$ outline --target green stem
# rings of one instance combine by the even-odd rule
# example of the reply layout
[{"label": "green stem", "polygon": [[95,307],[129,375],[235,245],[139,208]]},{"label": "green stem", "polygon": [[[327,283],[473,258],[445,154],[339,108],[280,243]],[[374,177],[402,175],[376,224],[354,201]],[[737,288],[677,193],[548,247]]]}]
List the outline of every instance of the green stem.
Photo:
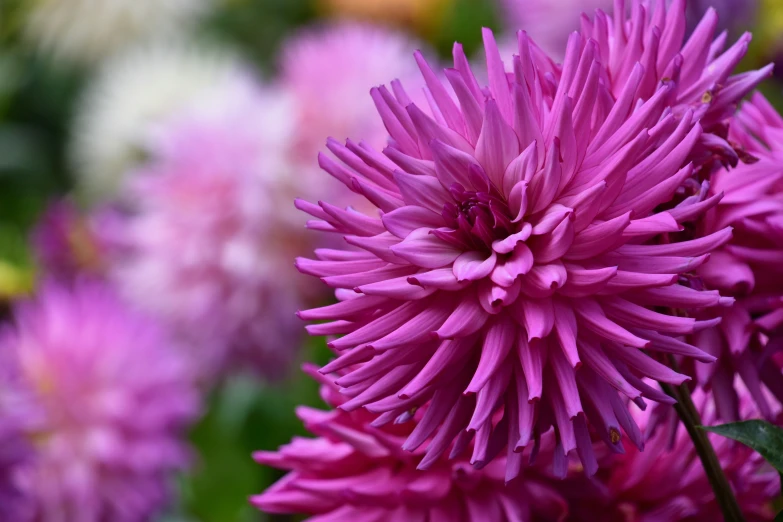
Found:
[{"label": "green stem", "polygon": [[[720,507],[726,522],[746,522],[733,491],[723,470],[706,432],[700,428],[701,424],[701,419],[698,411],[693,403],[690,391],[685,383],[675,387],[665,383],[661,383],[663,390],[677,401],[675,408],[693,442]],[[672,367],[677,371],[677,363],[671,358]]]}]

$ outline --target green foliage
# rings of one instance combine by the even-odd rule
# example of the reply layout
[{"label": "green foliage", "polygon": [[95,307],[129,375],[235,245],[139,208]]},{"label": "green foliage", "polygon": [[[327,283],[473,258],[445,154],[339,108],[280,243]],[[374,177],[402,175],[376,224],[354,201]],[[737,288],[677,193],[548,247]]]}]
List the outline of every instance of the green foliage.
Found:
[{"label": "green foliage", "polygon": [[708,431],[738,441],[758,452],[779,472],[783,473],[783,430],[768,422],[761,420],[751,420],[714,426],[706,426],[702,428]]},{"label": "green foliage", "polygon": [[[324,408],[323,402],[319,398],[317,384],[302,372],[294,370],[295,374],[275,385],[265,385],[260,380],[247,376],[232,378],[213,393],[209,401],[208,413],[192,432],[192,440],[198,453],[195,469],[181,479],[182,507],[184,512],[202,522],[249,522],[260,520],[262,515],[249,505],[247,498],[262,491],[282,476],[281,472],[256,464],[251,457],[252,452],[259,450],[274,450],[289,441],[292,435],[308,436],[294,412],[298,404]],[[314,340],[302,356],[305,360],[323,362],[328,359],[328,352],[322,340]]]},{"label": "green foliage", "polygon": [[[704,430],[738,441],[756,451],[779,472],[783,484],[783,429],[763,420],[750,420],[714,426],[702,426]],[[783,522],[783,510],[776,515],[775,522]]]}]

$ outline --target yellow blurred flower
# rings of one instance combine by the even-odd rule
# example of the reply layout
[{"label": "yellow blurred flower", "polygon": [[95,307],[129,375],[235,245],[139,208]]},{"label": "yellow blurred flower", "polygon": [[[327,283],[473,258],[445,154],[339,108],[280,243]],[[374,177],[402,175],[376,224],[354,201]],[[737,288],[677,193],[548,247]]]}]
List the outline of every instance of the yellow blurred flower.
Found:
[{"label": "yellow blurred flower", "polygon": [[320,8],[330,15],[369,20],[377,22],[393,24],[414,29],[425,33],[436,27],[447,8],[454,0],[318,0]]}]

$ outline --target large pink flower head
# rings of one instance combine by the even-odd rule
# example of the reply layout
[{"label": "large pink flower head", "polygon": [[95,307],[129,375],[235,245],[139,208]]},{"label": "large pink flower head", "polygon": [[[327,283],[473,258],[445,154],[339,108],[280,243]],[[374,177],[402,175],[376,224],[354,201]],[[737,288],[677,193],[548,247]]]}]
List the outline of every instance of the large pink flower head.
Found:
[{"label": "large pink flower head", "polygon": [[[260,463],[289,471],[285,477],[261,494],[251,498],[251,503],[268,513],[302,513],[314,516],[311,520],[399,521],[426,520],[434,522],[465,522],[472,521],[501,522],[513,520],[540,521],[564,520],[568,507],[553,487],[551,479],[533,466],[525,467],[522,476],[506,485],[503,460],[495,460],[482,470],[473,469],[464,454],[467,444],[458,448],[441,435],[430,440],[430,444],[440,455],[449,450],[456,458],[452,460],[419,451],[408,452],[400,447],[408,437],[424,440],[429,437],[429,424],[433,417],[442,414],[426,408],[393,424],[378,422],[379,417],[362,410],[347,412],[340,410],[324,411],[301,407],[296,411],[308,430],[319,438],[295,438],[275,452],[258,451],[253,457]],[[322,397],[333,408],[346,401],[333,384],[326,381],[322,387]],[[444,412],[453,423],[463,412]]]},{"label": "large pink flower head", "polygon": [[[454,47],[455,68],[445,70],[452,96],[420,55],[416,57],[428,86],[431,115],[410,101],[399,81],[371,92],[391,138],[383,155],[366,146],[330,141],[328,147],[341,163],[321,155],[322,168],[378,207],[378,218],[322,203],[297,202],[299,207],[318,219],[310,227],[342,234],[354,250],[316,250],[317,260],[298,259],[298,268],[336,288],[340,303],[299,313],[305,320],[332,320],[309,328],[311,333],[344,335],[329,344],[343,355],[323,369],[327,372],[362,363],[337,381],[351,400],[340,406],[347,410],[364,407],[388,420],[429,401],[434,411],[448,412],[462,393],[472,402],[460,422],[440,425],[444,418],[433,419],[429,428],[448,437],[476,436],[474,463],[482,463],[490,445],[509,443],[512,463],[542,433],[554,426],[562,454],[577,450],[586,465],[591,462],[589,427],[611,447],[620,452],[623,432],[639,447],[643,441],[621,398],[627,397],[644,407],[643,397],[668,403],[669,398],[642,382],[643,377],[679,384],[686,379],[641,351],[676,353],[710,363],[714,358],[677,338],[715,325],[719,320],[698,321],[689,312],[730,302],[714,291],[701,291],[680,276],[702,266],[711,252],[731,239],[731,229],[672,244],[643,244],[646,239],[665,233],[678,234],[681,224],[717,204],[719,197],[673,206],[673,194],[694,172],[689,159],[703,133],[693,109],[671,110],[679,95],[676,80],[657,81],[649,91],[645,64],[635,63],[624,80],[609,81],[597,42],[572,35],[562,70],[556,67],[521,32],[512,74],[507,74],[490,31],[485,31],[489,86],[480,88],[459,45]],[[505,420],[497,425],[492,417],[502,410]]]},{"label": "large pink flower head", "polygon": [[302,293],[304,278],[291,266],[290,259],[308,247],[299,214],[277,210],[279,201],[293,196],[299,181],[282,155],[289,140],[286,105],[248,79],[240,79],[161,125],[150,142],[149,161],[133,176],[126,193],[131,206],[120,233],[125,243],[112,263],[114,276],[126,297],[168,322],[192,349],[191,354],[207,378],[230,364],[250,365],[267,376],[282,376],[295,354],[301,339],[294,315]]},{"label": "large pink flower head", "polygon": [[[645,450],[641,452],[634,448],[621,455],[610,455],[592,479],[577,477],[562,482],[560,490],[571,506],[570,520],[588,522],[599,520],[609,522],[697,522],[723,519],[710,483],[689,436],[674,413],[670,411],[664,423],[658,425],[646,442]],[[758,453],[743,445],[726,438],[711,434],[710,439],[723,469],[734,491],[741,509],[748,521],[758,522],[773,520],[774,514],[771,504],[779,492],[779,477]],[[705,425],[716,424],[718,420],[713,399],[699,389],[694,395],[694,401]],[[741,406],[744,418],[756,417],[759,413],[747,391],[742,391]],[[643,426],[651,420],[648,412],[635,415]]]},{"label": "large pink flower head", "polygon": [[14,469],[14,481],[34,505],[34,520],[96,522],[111,520],[130,522],[148,520],[164,503],[171,474],[186,463],[187,454],[183,431],[197,413],[198,399],[187,364],[155,322],[124,305],[114,293],[100,283],[76,281],[70,289],[47,282],[34,300],[17,305],[13,324],[6,326],[0,338],[0,354],[5,369],[0,387],[2,418],[19,420],[21,434],[32,447],[32,456]]},{"label": "large pink flower head", "polygon": [[709,233],[731,225],[735,231],[732,241],[714,253],[710,261],[698,269],[696,274],[707,287],[738,298],[737,304],[722,312],[723,320],[719,327],[701,332],[695,336],[695,344],[720,359],[715,365],[696,365],[696,375],[699,382],[712,390],[720,417],[725,420],[739,420],[739,398],[732,384],[738,374],[756,401],[762,415],[771,419],[773,410],[763,388],[772,392],[778,403],[783,402],[783,373],[768,360],[773,351],[780,349],[780,342],[769,342],[768,337],[783,325],[783,287],[780,264],[783,259],[783,119],[762,95],[757,93],[741,107],[731,124],[729,139],[742,153],[743,161],[734,168],[722,169],[711,176],[707,195],[724,193],[722,201],[704,216],[697,225],[700,233]]}]

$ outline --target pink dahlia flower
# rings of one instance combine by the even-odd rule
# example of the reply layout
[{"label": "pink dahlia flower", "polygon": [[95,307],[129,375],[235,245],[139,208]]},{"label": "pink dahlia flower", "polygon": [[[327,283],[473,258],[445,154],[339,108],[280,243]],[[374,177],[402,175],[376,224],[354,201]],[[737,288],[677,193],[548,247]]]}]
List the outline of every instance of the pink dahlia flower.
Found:
[{"label": "pink dahlia flower", "polygon": [[177,332],[189,348],[206,378],[228,365],[252,367],[268,376],[281,377],[294,357],[301,338],[295,315],[306,280],[291,266],[290,259],[308,248],[299,214],[279,210],[281,200],[292,198],[299,181],[281,155],[288,141],[285,105],[254,83],[243,79],[220,90],[218,95],[205,100],[160,125],[150,143],[149,162],[133,175],[126,192],[131,208],[121,230],[114,230],[124,241],[112,263],[113,278],[130,301],[161,318]]},{"label": "pink dahlia flower", "polygon": [[[432,439],[429,445],[438,447],[440,452],[450,449],[456,459],[428,456],[421,450],[409,452],[399,448],[407,438],[427,440],[432,410],[420,411],[394,424],[378,423],[378,417],[363,410],[348,412],[341,410],[323,411],[302,407],[297,412],[308,430],[319,438],[295,438],[275,452],[258,451],[253,457],[260,463],[289,471],[285,477],[261,494],[250,498],[252,504],[267,513],[298,513],[313,515],[312,521],[396,521],[467,522],[471,521],[502,522],[511,520],[546,521],[564,520],[568,506],[555,491],[549,478],[531,466],[525,468],[522,476],[506,485],[503,460],[496,460],[480,471],[473,469],[460,449],[441,436]],[[331,383],[322,386],[322,396],[333,408],[346,400]],[[460,414],[455,410],[448,417],[453,423]]]},{"label": "pink dahlia flower", "polygon": [[[570,521],[581,522],[695,522],[722,520],[722,515],[709,481],[691,440],[674,413],[670,411],[668,420],[658,426],[648,439],[643,453],[632,447],[623,455],[610,455],[593,479],[577,477],[561,482],[559,490],[568,501],[571,511]],[[743,514],[749,522],[771,521],[775,516],[771,504],[781,489],[778,475],[759,454],[743,445],[716,435],[709,436],[723,469],[734,491]],[[693,395],[705,426],[718,423],[715,406],[710,397],[700,391]],[[759,413],[748,394],[744,392],[742,402],[743,418],[757,417]],[[634,415],[642,427],[650,421],[650,414],[646,413]]]},{"label": "pink dahlia flower", "polygon": [[721,170],[711,176],[708,195],[725,194],[720,203],[698,222],[699,233],[707,234],[731,225],[735,231],[732,241],[713,254],[710,261],[695,272],[708,288],[720,290],[722,294],[735,296],[738,300],[734,307],[722,312],[723,320],[719,327],[701,332],[694,337],[694,343],[705,351],[720,358],[715,365],[697,364],[695,368],[698,382],[712,390],[720,417],[727,421],[739,419],[739,398],[733,386],[736,374],[740,376],[763,416],[771,419],[773,407],[764,389],[771,391],[778,403],[783,402],[783,375],[778,367],[768,361],[771,354],[781,348],[781,343],[767,340],[783,323],[783,280],[779,266],[783,260],[783,119],[761,94],[756,93],[750,102],[745,102],[731,124],[729,139],[741,152],[744,160],[735,168]]},{"label": "pink dahlia flower", "polygon": [[[326,373],[361,363],[336,381],[351,399],[340,407],[349,411],[363,406],[388,421],[430,400],[427,430],[446,438],[476,437],[472,462],[478,466],[508,442],[510,470],[517,466],[523,449],[554,425],[560,454],[577,450],[587,470],[595,469],[589,428],[612,448],[621,452],[623,430],[633,443],[642,447],[642,436],[627,411],[623,396],[644,407],[643,397],[667,403],[671,399],[642,382],[645,377],[675,384],[687,380],[642,351],[675,353],[711,363],[715,358],[678,338],[715,325],[719,320],[698,321],[689,312],[731,303],[716,292],[692,288],[681,275],[694,271],[731,238],[731,229],[673,244],[643,244],[649,237],[681,231],[681,224],[717,204],[719,197],[683,206],[671,206],[674,193],[695,171],[689,159],[703,133],[692,108],[674,112],[668,104],[679,100],[676,80],[659,82],[648,92],[644,65],[637,63],[622,82],[607,83],[598,43],[572,35],[562,71],[533,51],[525,34],[521,32],[512,74],[507,74],[490,30],[485,32],[489,87],[480,88],[459,45],[454,47],[455,67],[444,72],[455,94],[451,95],[420,55],[416,57],[428,86],[432,116],[410,101],[399,81],[371,92],[391,139],[383,154],[354,142],[326,145],[340,161],[321,155],[322,168],[379,208],[377,218],[323,203],[297,202],[299,207],[316,218],[310,228],[342,234],[354,250],[316,250],[316,260],[298,259],[299,270],[320,277],[337,291],[340,303],[299,313],[303,319],[332,321],[308,327],[312,334],[344,335],[329,344],[343,355],[323,369]],[[463,394],[458,421],[443,422]],[[492,419],[502,411],[505,419],[497,425]]]},{"label": "pink dahlia flower", "polygon": [[198,412],[197,395],[184,359],[172,347],[156,323],[128,308],[107,288],[98,283],[76,282],[72,289],[46,283],[36,299],[17,305],[13,325],[7,325],[0,336],[0,353],[5,371],[0,386],[0,410],[4,419],[19,419],[21,435],[29,442],[33,455],[14,469],[14,482],[34,505],[34,520],[94,522],[111,521],[132,522],[148,520],[164,503],[172,472],[184,466],[187,456],[183,430]]},{"label": "pink dahlia flower", "polygon": [[343,139],[350,136],[360,136],[373,147],[385,145],[386,133],[382,123],[374,115],[372,100],[366,95],[370,88],[395,77],[412,81],[418,77],[415,65],[410,59],[411,54],[423,45],[403,33],[379,26],[368,24],[341,22],[304,30],[284,43],[281,53],[281,66],[280,83],[283,90],[291,96],[295,115],[295,140],[293,156],[309,166],[320,150],[325,136],[337,136]]}]

